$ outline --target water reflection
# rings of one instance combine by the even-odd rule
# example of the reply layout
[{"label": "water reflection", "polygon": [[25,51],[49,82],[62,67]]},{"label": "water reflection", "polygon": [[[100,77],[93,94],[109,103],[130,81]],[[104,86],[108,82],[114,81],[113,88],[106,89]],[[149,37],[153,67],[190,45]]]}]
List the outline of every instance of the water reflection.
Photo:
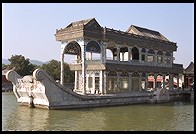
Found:
[{"label": "water reflection", "polygon": [[93,109],[87,109],[67,110],[50,110],[34,108],[27,108],[29,107],[15,105],[15,109],[12,109],[12,112],[10,112],[8,118],[4,117],[3,128],[3,130],[12,130],[35,131],[40,130],[38,131],[47,130],[71,130],[69,131],[77,130],[75,131],[82,130],[103,130],[105,117],[103,112],[97,111],[93,111]]},{"label": "water reflection", "polygon": [[10,115],[6,122],[6,126],[5,127],[9,130],[25,130],[23,131],[30,130],[45,130],[45,129],[48,124],[47,125],[47,120],[49,117],[49,112],[48,110],[36,109],[29,109],[28,107],[24,107],[20,106],[22,107],[17,107],[15,111]]},{"label": "water reflection", "polygon": [[184,102],[175,102],[176,107],[174,107],[175,111],[173,115],[173,118],[176,120],[172,122],[173,129],[174,128],[176,129],[174,130],[186,131],[190,131],[189,127],[190,128],[193,128],[190,130],[194,130],[194,106],[193,108],[194,103],[193,101],[191,102],[192,106],[191,108],[190,103]]},{"label": "water reflection", "polygon": [[70,131],[74,130],[78,131],[79,130],[103,130],[101,129],[105,126],[104,119],[105,121],[105,116],[103,112],[98,111],[94,111],[90,109],[79,109],[75,110],[53,110],[48,113],[50,113],[49,128],[46,129],[51,130],[70,130]]},{"label": "water reflection", "polygon": [[194,106],[193,102],[174,102],[162,104],[141,104],[125,106],[110,107],[96,108],[76,109],[70,110],[49,110],[34,108],[30,108],[22,106],[18,106],[14,95],[3,95],[2,110],[2,130],[31,130],[35,131],[40,130],[56,130],[75,131],[102,130],[107,131],[109,130],[114,131],[119,130],[140,131],[169,130],[180,131],[178,130],[186,131],[190,131],[194,129]]},{"label": "water reflection", "polygon": [[[105,110],[106,118],[106,123],[105,129],[116,130],[127,130],[131,131],[140,130],[138,131],[147,130],[163,130],[165,129],[172,130],[171,121],[173,117],[172,116],[174,111],[170,108],[168,108],[165,106],[161,106],[141,105],[130,105],[132,106],[127,106],[113,107]],[[113,111],[115,112],[110,112]],[[165,113],[167,114],[162,114]]]}]

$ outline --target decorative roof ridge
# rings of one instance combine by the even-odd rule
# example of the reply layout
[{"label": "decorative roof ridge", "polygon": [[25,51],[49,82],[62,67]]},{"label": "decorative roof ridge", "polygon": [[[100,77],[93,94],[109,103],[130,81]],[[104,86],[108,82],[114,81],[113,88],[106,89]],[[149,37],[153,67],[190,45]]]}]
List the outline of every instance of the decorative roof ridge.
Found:
[{"label": "decorative roof ridge", "polygon": [[90,18],[88,19],[84,19],[79,21],[75,21],[69,24],[66,28],[70,27],[74,27],[75,25],[79,25],[80,24],[85,25],[92,20],[96,18]]},{"label": "decorative roof ridge", "polygon": [[185,72],[188,72],[192,70],[190,69],[194,69],[194,63],[192,61],[185,70]]},{"label": "decorative roof ridge", "polygon": [[106,29],[111,30],[117,33],[121,34],[125,34],[131,36],[133,36],[141,38],[146,38],[158,41],[163,42],[167,42],[176,44],[174,43],[176,42],[171,42],[173,41],[159,39],[147,36],[141,35],[137,34],[139,35],[132,33],[130,33],[126,31],[126,32],[120,30],[116,30],[112,28],[103,27],[105,28],[104,29],[108,30]]},{"label": "decorative roof ridge", "polygon": [[169,41],[166,37],[162,35],[159,31],[153,30],[146,28],[135,25],[131,25],[126,32],[129,32],[133,27],[135,31],[136,30],[138,34],[142,35],[143,36],[155,38],[159,38],[157,39],[162,40]]},{"label": "decorative roof ridge", "polygon": [[142,29],[150,31],[155,32],[160,34],[160,32],[146,28],[135,25],[131,25],[131,26]]}]

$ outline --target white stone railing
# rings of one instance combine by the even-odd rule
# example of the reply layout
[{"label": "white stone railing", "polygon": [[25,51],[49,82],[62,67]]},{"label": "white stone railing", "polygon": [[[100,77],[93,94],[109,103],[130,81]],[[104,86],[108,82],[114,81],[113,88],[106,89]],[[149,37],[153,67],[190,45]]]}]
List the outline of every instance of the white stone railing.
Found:
[{"label": "white stone railing", "polygon": [[[149,66],[153,66],[164,67],[172,67],[172,65],[168,64],[161,63],[161,64],[156,63],[152,62],[147,62],[143,61],[139,62],[139,60],[122,61],[113,60],[112,58],[107,58],[106,61],[106,63],[116,63],[130,65],[142,65],[147,66],[145,65]],[[95,59],[86,59],[86,63],[89,64],[93,64],[102,63],[102,60],[100,59],[93,58]],[[76,61],[75,59],[74,62],[70,63],[73,64],[81,64],[81,61],[77,62]]]},{"label": "white stone railing", "polygon": [[107,58],[106,63],[117,63],[121,64],[134,65],[142,65],[147,66],[145,65],[149,66],[153,66],[166,67],[173,67],[171,65],[167,64],[162,64],[164,63],[160,64],[152,62],[142,62],[144,61],[140,62],[137,60],[124,61],[120,61],[108,59]]}]

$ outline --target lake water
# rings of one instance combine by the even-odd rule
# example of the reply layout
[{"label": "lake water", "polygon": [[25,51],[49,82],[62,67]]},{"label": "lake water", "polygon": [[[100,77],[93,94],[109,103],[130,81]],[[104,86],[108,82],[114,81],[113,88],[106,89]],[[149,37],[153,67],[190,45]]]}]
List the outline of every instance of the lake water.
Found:
[{"label": "lake water", "polygon": [[34,108],[30,108],[23,106],[19,106],[13,93],[14,92],[2,92],[2,130],[5,131],[50,131],[54,130],[59,131],[194,131],[194,101],[188,101],[184,102],[182,101],[158,104],[137,104],[126,106],[105,107],[101,108],[87,108],[83,109],[61,110],[51,110]]}]

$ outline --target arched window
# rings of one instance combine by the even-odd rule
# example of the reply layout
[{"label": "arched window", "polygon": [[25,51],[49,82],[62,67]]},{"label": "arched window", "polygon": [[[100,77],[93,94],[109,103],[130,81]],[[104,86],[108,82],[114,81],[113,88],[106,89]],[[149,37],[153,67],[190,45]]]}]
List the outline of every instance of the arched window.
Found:
[{"label": "arched window", "polygon": [[157,63],[159,64],[163,63],[163,56],[162,58],[163,52],[159,50],[157,53],[158,57],[157,55]]},{"label": "arched window", "polygon": [[139,77],[139,73],[137,72],[133,72],[132,77]]},{"label": "arched window", "polygon": [[155,54],[154,50],[150,49],[149,49],[148,53],[151,54]]},{"label": "arched window", "polygon": [[171,54],[170,52],[166,52],[165,54],[166,58],[165,56],[165,62],[166,64],[170,64],[171,62],[171,56],[170,58]]},{"label": "arched window", "polygon": [[165,55],[166,56],[171,56],[171,53],[170,52],[166,52]]},{"label": "arched window", "polygon": [[157,53],[159,55],[163,55],[163,52],[159,50]]},{"label": "arched window", "polygon": [[64,54],[69,54],[76,55],[80,55],[81,53],[81,49],[78,43],[74,41],[73,41],[69,43],[68,43],[65,48],[64,50]]},{"label": "arched window", "polygon": [[110,71],[108,74],[108,76],[117,76],[117,73],[114,71]]},{"label": "arched window", "polygon": [[133,47],[132,50],[132,60],[139,60],[139,50],[135,47]]},{"label": "arched window", "polygon": [[154,54],[155,54],[154,50],[150,49],[149,48],[147,59],[148,62],[154,62]]},{"label": "arched window", "polygon": [[87,44],[86,48],[86,52],[100,53],[101,51],[101,49],[99,45],[96,41],[91,41]]},{"label": "arched window", "polygon": [[123,77],[129,77],[129,75],[126,71],[122,71],[124,72],[121,72],[120,76]]}]

